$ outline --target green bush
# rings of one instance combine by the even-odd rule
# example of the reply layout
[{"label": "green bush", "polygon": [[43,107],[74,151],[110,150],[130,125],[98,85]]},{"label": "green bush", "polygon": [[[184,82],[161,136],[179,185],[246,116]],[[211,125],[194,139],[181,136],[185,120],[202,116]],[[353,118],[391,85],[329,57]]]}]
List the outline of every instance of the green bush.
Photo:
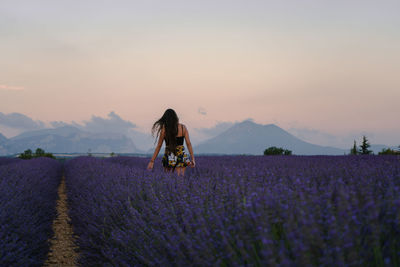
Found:
[{"label": "green bush", "polygon": [[382,151],[377,154],[381,155],[400,155],[400,150],[398,151],[388,148],[386,149],[382,149]]},{"label": "green bush", "polygon": [[26,150],[25,149],[24,153],[20,154],[18,157],[21,159],[29,159],[33,158],[32,150],[30,149]]},{"label": "green bush", "polygon": [[264,151],[264,155],[292,155],[292,151],[286,149],[280,148],[273,146],[271,147],[270,147],[265,150]]},{"label": "green bush", "polygon": [[18,156],[21,159],[29,159],[42,157],[46,157],[55,159],[55,157],[54,155],[50,153],[46,153],[43,149],[39,148],[37,148],[34,154],[31,149],[26,150]]}]

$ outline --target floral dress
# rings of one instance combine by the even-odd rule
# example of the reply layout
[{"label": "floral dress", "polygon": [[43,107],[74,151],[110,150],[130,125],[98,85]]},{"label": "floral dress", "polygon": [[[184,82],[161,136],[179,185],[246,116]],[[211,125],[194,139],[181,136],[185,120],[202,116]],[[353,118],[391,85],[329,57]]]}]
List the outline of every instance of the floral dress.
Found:
[{"label": "floral dress", "polygon": [[162,160],[163,167],[167,168],[186,167],[190,164],[190,157],[185,153],[185,149],[183,143],[183,138],[185,137],[181,136],[183,137],[177,137],[177,143],[178,145],[176,147],[175,152],[169,152],[167,148],[166,149],[163,157]]}]

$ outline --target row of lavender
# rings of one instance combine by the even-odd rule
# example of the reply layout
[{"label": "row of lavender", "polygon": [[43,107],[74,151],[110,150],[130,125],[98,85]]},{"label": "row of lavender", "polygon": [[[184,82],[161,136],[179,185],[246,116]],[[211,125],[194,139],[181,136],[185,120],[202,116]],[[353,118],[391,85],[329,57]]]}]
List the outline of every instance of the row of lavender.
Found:
[{"label": "row of lavender", "polygon": [[48,240],[52,235],[52,222],[56,214],[55,208],[57,196],[57,188],[60,182],[62,165],[55,160],[45,158],[41,158],[28,161],[14,159],[0,158],[0,266],[42,266],[46,258],[49,248]]},{"label": "row of lavender", "polygon": [[357,265],[400,265],[400,157],[359,156],[317,157],[273,157],[239,156],[234,157],[198,157],[196,169],[189,169],[184,178],[164,173],[160,167],[152,172],[145,171],[147,160],[142,158],[116,158],[103,160],[87,157],[74,159],[67,163],[66,171],[70,213],[81,251],[80,265],[85,266],[135,266],[139,265],[179,266],[196,265],[200,266],[221,265],[229,266],[246,265],[328,265],[332,266]]}]

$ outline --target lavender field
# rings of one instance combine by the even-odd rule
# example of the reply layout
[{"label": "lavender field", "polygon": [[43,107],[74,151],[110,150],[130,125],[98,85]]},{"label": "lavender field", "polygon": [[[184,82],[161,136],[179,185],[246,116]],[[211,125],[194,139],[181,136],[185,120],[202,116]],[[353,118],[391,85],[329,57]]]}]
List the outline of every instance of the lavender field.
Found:
[{"label": "lavender field", "polygon": [[148,159],[129,157],[102,159],[83,157],[68,161],[65,165],[67,189],[71,220],[78,239],[81,266],[311,266],[400,266],[400,156],[318,156],[312,157],[227,156],[223,157],[198,157],[196,169],[188,169],[184,178],[163,172],[159,163],[153,173],[145,170]]},{"label": "lavender field", "polygon": [[57,188],[61,179],[62,165],[55,160],[43,158],[26,161],[16,159],[0,158],[0,266],[42,266],[46,258],[49,248],[48,239],[52,237],[52,223],[56,213],[55,207],[57,196]]}]

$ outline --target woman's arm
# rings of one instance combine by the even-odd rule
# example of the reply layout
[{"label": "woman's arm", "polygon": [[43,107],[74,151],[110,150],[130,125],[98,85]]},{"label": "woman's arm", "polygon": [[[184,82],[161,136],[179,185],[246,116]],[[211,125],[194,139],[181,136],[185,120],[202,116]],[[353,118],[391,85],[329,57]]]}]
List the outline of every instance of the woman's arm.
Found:
[{"label": "woman's arm", "polygon": [[191,167],[195,167],[195,160],[192,146],[189,136],[188,129],[187,131],[186,126],[182,126],[184,127],[184,135],[186,143],[187,146],[190,154],[191,160]]},{"label": "woman's arm", "polygon": [[166,129],[162,128],[160,134],[157,145],[154,152],[152,157],[149,163],[148,164],[147,169],[149,169],[149,170],[153,169],[154,163],[155,160],[158,155],[165,137],[165,130]]}]

